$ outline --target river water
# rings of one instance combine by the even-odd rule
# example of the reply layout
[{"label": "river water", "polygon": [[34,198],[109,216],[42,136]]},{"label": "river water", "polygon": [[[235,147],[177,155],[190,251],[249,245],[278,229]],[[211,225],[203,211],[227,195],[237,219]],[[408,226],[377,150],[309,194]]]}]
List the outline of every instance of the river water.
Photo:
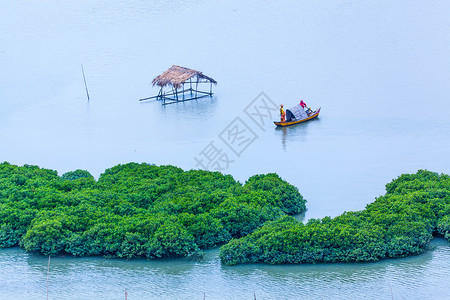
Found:
[{"label": "river water", "polygon": [[[450,87],[448,80],[450,73],[450,1],[358,1],[344,0],[322,1],[109,1],[103,0],[57,1],[53,0],[13,1],[0,0],[0,160],[16,164],[33,164],[63,172],[84,168],[97,177],[107,168],[130,161],[177,165],[185,169],[199,168],[196,160],[211,142],[230,158],[230,163],[223,171],[243,182],[252,174],[274,172],[297,187],[308,202],[304,219],[338,215],[345,211],[360,210],[384,192],[384,185],[401,174],[425,169],[449,174]],[[53,258],[50,265],[49,292],[50,299],[122,299],[127,288],[129,299],[246,299],[339,298],[450,299],[450,263],[448,241],[435,240],[429,252],[420,256],[365,264],[337,264],[294,266],[274,266],[256,265],[226,267],[219,265],[217,249],[210,251],[202,261],[130,261],[95,258]],[[42,299],[46,294],[47,258],[28,254],[19,249],[0,249],[0,299]],[[155,101],[139,102],[140,98],[156,95],[157,90],[150,85],[151,80],[173,64],[198,69],[218,81],[213,98],[164,106]],[[319,119],[296,127],[276,129],[270,121],[280,117],[275,113],[260,127],[244,113],[262,93],[267,102],[292,106],[302,99],[313,108],[322,107]],[[223,139],[224,133],[237,119],[253,133],[251,144],[236,155]],[[80,64],[84,67],[90,98],[87,102]]]}]

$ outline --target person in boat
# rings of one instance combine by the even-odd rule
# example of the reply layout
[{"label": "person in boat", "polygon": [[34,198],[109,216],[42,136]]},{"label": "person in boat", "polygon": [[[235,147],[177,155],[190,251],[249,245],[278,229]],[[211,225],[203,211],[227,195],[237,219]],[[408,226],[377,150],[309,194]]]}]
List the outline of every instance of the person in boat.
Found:
[{"label": "person in boat", "polygon": [[281,122],[285,122],[285,118],[286,114],[283,108],[283,103],[282,105],[281,103],[280,108]]},{"label": "person in boat", "polygon": [[302,99],[299,104],[303,109],[305,109],[306,112],[309,116],[312,112],[312,109],[306,106],[308,105],[306,104]]},{"label": "person in boat", "polygon": [[301,99],[299,104],[302,108],[306,108],[307,107],[306,103],[302,100]]}]

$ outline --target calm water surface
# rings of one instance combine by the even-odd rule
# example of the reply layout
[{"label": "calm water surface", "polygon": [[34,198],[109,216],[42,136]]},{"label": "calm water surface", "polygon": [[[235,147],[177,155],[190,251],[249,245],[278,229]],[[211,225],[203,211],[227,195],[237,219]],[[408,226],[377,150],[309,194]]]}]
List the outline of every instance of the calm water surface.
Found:
[{"label": "calm water surface", "polygon": [[[446,1],[298,1],[108,1],[104,0],[58,1],[0,1],[0,160],[16,164],[33,164],[63,172],[84,168],[97,177],[107,168],[130,161],[177,165],[185,169],[197,168],[194,158],[212,141],[228,152],[218,135],[238,116],[250,126],[256,126],[245,118],[244,109],[263,91],[277,105],[293,106],[302,98],[312,107],[323,107],[319,119],[296,127],[277,129],[269,122],[262,128],[252,127],[258,138],[238,157],[229,152],[233,162],[225,172],[244,182],[249,176],[259,173],[275,172],[297,187],[308,201],[305,219],[339,215],[344,211],[359,210],[383,193],[385,184],[401,174],[426,169],[450,174],[450,119],[450,55],[450,3]],[[347,264],[288,266],[251,265],[228,268],[220,265],[216,250],[209,252],[204,260],[197,262],[180,260],[159,262],[108,260],[97,258],[56,258],[52,260],[49,284],[51,299],[122,299],[125,288],[129,290],[129,299],[156,298],[254,299],[307,298],[450,299],[448,242],[439,240],[433,243],[433,249],[421,256],[368,264]],[[41,299],[45,297],[47,258],[28,254],[19,249],[0,249],[0,299]],[[153,78],[173,64],[199,69],[219,82],[213,98],[165,106],[157,102],[138,102],[158,92],[149,84]],[[91,100],[87,103],[80,64],[84,66]]]},{"label": "calm water surface", "polygon": [[[249,265],[234,267],[222,267],[217,258],[218,250],[209,251],[201,263],[183,260],[159,261],[134,260],[130,261],[110,259],[62,257],[52,258],[49,279],[49,299],[124,299],[126,288],[129,299],[204,299],[255,299],[301,299],[449,299],[447,282],[450,275],[450,247],[447,241],[440,239],[432,242],[430,246],[433,250],[419,256],[373,263],[349,264],[295,265],[283,266]],[[45,299],[48,257],[30,255],[18,248],[0,251],[1,299]]]}]

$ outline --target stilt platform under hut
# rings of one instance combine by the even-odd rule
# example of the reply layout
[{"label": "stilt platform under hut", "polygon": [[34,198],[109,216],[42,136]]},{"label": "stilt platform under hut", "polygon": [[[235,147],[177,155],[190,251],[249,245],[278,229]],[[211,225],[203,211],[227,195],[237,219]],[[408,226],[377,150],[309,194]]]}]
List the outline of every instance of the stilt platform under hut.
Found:
[{"label": "stilt platform under hut", "polygon": [[140,101],[155,99],[163,101],[163,105],[180,102],[198,99],[212,96],[212,85],[217,83],[214,79],[205,75],[199,71],[175,65],[153,79],[152,84],[160,87],[158,94],[156,96],[140,99]]}]

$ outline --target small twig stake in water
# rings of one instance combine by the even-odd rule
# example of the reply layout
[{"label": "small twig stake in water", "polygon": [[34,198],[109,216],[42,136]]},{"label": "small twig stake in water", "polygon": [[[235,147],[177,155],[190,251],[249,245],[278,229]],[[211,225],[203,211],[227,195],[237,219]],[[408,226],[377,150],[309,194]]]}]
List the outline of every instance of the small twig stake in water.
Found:
[{"label": "small twig stake in water", "polygon": [[127,300],[128,292],[127,294],[127,289],[125,289],[125,300]]},{"label": "small twig stake in water", "polygon": [[394,299],[394,297],[392,289],[391,281],[389,279],[389,283],[390,291],[392,299]]},{"label": "small twig stake in water", "polygon": [[49,256],[48,264],[47,277],[47,300],[49,299],[48,294],[48,288],[49,274],[50,259],[50,254]]},{"label": "small twig stake in water", "polygon": [[90,99],[87,86],[85,77],[83,65],[81,63],[82,72],[85,86],[88,102]]}]

